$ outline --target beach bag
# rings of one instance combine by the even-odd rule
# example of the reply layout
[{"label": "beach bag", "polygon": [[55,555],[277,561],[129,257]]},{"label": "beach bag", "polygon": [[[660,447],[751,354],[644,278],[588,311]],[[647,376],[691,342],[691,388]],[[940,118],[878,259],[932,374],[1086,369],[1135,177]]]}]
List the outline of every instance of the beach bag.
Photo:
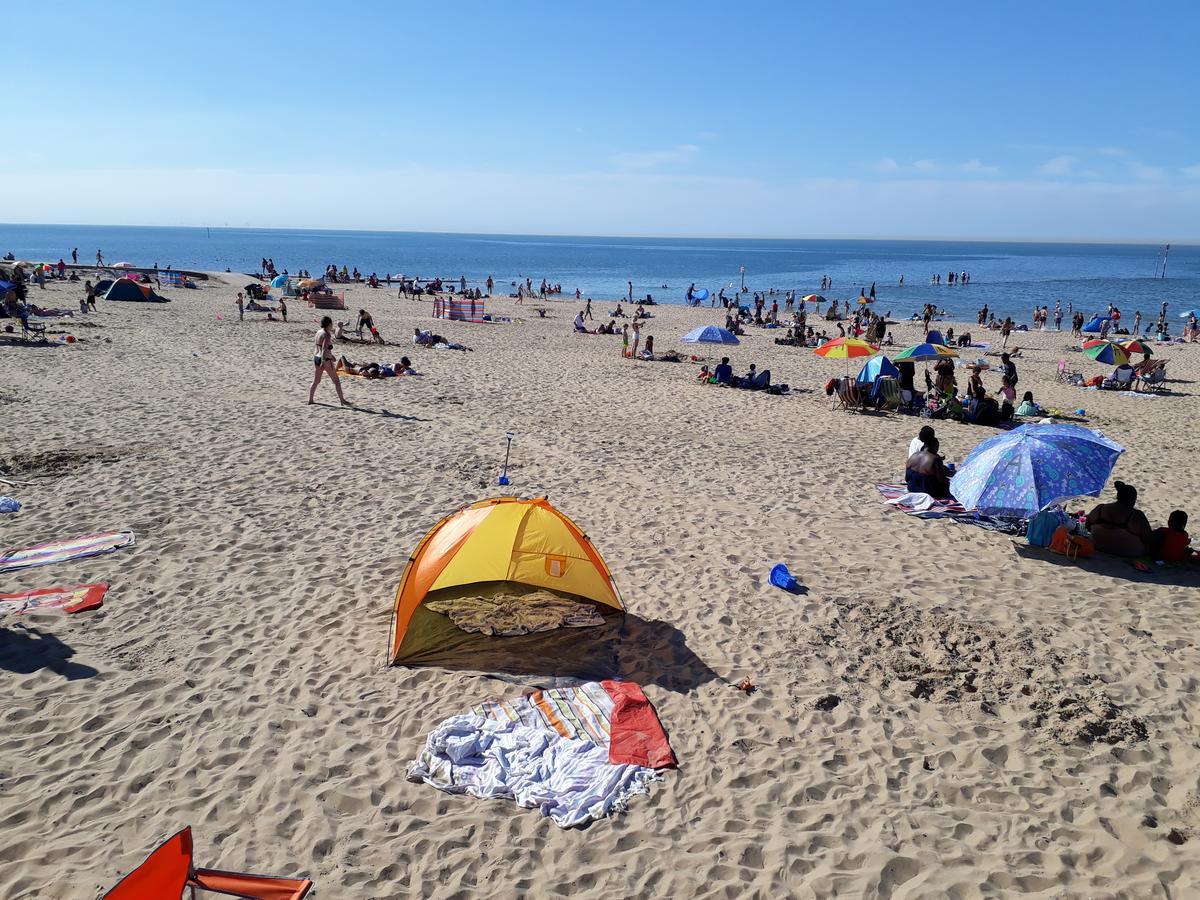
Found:
[{"label": "beach bag", "polygon": [[1066,525],[1061,525],[1055,531],[1048,549],[1052,551],[1064,555],[1073,560],[1090,557],[1094,554],[1094,544],[1090,538],[1080,535],[1071,533]]},{"label": "beach bag", "polygon": [[1040,511],[1031,518],[1028,525],[1026,534],[1028,545],[1042,547],[1049,547],[1059,527],[1065,525],[1067,520],[1066,516],[1061,509],[1052,508]]}]

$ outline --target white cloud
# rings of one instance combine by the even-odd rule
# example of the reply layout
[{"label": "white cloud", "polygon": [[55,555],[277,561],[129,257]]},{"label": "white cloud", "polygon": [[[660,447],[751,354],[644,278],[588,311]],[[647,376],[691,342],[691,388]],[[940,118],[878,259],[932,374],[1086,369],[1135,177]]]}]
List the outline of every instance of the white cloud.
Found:
[{"label": "white cloud", "polygon": [[992,165],[986,165],[978,159],[972,159],[962,164],[957,168],[962,172],[968,174],[991,175],[999,173],[999,167]]},{"label": "white cloud", "polygon": [[1073,174],[1074,168],[1079,161],[1078,157],[1070,154],[1061,154],[1044,163],[1036,170],[1038,174],[1050,176],[1065,176]]},{"label": "white cloud", "polygon": [[932,159],[920,159],[903,165],[891,157],[884,157],[867,167],[873,172],[884,175],[918,174],[927,176],[939,173],[950,175],[954,174],[979,175],[993,175],[999,172],[999,167],[987,165],[978,159],[973,159],[954,165],[943,165]]},{"label": "white cloud", "polygon": [[[970,177],[770,180],[749,178],[691,176],[650,171],[613,171],[550,175],[500,170],[441,168],[414,165],[385,170],[278,172],[208,169],[93,169],[8,172],[5,215],[10,222],[194,225],[215,224],[332,228],[511,233],[689,235],[1013,238],[1156,240],[1165,232],[1183,241],[1200,238],[1195,212],[1200,206],[1200,183],[1140,182],[1119,183]],[[471,203],[445,202],[468,197]],[[860,213],[871,209],[869,222]]]},{"label": "white cloud", "polygon": [[1140,162],[1134,161],[1129,164],[1130,170],[1135,178],[1146,181],[1153,181],[1162,180],[1166,175],[1166,169],[1162,167],[1144,164]]},{"label": "white cloud", "polygon": [[699,153],[700,148],[692,144],[681,144],[671,149],[654,151],[638,151],[618,153],[611,157],[611,162],[620,169],[629,170],[639,170],[652,169],[671,164],[675,164],[688,162]]}]

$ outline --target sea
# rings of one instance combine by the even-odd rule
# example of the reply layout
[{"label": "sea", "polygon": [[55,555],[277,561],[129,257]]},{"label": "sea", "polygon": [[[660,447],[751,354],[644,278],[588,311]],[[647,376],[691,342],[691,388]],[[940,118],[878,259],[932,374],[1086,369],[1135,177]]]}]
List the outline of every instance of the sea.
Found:
[{"label": "sea", "polygon": [[[900,319],[919,313],[926,302],[934,304],[950,318],[972,320],[985,304],[998,315],[1027,323],[1036,304],[1094,313],[1115,304],[1126,316],[1139,311],[1152,322],[1165,300],[1171,319],[1200,305],[1200,245],[1171,245],[1163,269],[1164,245],[954,241],[595,237],[239,228],[0,224],[0,252],[35,261],[70,260],[70,249],[78,247],[80,263],[92,262],[99,248],[107,262],[129,261],[135,265],[255,273],[264,257],[272,259],[279,270],[322,272],[329,263],[380,276],[437,277],[479,285],[490,275],[502,290],[528,278],[562,285],[564,296],[581,295],[603,301],[624,297],[632,280],[635,299],[651,296],[659,303],[684,303],[688,286],[729,294],[737,290],[819,293],[830,299],[852,299],[876,284],[877,311]],[[947,284],[949,272],[969,272],[970,284]],[[832,287],[821,291],[822,276],[832,278]],[[940,273],[941,285],[930,283]]]}]

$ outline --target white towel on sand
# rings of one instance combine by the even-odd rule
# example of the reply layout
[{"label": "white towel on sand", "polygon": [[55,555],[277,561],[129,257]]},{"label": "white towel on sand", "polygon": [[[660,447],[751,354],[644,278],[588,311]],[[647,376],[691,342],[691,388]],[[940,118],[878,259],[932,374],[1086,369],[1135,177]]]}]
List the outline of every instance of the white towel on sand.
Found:
[{"label": "white towel on sand", "polygon": [[466,793],[479,798],[508,798],[527,808],[537,808],[563,828],[581,825],[623,808],[630,796],[649,793],[649,783],[657,778],[654,770],[640,766],[610,763],[608,747],[587,741],[564,738],[551,732],[513,722],[501,722],[470,713],[447,718],[428,735],[424,750],[410,766],[406,777],[411,781],[422,781],[449,793]]}]

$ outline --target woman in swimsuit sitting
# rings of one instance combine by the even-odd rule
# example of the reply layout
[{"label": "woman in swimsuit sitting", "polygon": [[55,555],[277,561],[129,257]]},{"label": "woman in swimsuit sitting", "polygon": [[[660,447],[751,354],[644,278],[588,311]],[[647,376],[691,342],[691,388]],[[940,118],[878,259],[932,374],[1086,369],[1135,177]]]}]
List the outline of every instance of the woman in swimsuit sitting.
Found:
[{"label": "woman in swimsuit sitting", "polygon": [[931,436],[924,441],[922,448],[910,456],[906,464],[906,485],[909,491],[915,493],[925,493],[937,499],[950,498],[950,477],[943,459],[938,453],[939,443],[937,437]]},{"label": "woman in swimsuit sitting", "polygon": [[1086,524],[1091,532],[1096,550],[1114,555],[1126,557],[1139,557],[1147,554],[1152,536],[1152,531],[1144,513],[1136,508],[1137,489],[1121,481],[1114,482],[1117,498],[1115,502],[1096,505],[1086,517]]},{"label": "woman in swimsuit sitting", "polygon": [[325,316],[321,321],[321,326],[314,338],[314,354],[313,359],[315,370],[309,393],[309,405],[313,404],[315,392],[323,376],[327,374],[333,383],[340,403],[344,406],[352,406],[350,402],[345,399],[340,381],[336,372],[332,335],[333,329],[333,322],[330,316]]}]

